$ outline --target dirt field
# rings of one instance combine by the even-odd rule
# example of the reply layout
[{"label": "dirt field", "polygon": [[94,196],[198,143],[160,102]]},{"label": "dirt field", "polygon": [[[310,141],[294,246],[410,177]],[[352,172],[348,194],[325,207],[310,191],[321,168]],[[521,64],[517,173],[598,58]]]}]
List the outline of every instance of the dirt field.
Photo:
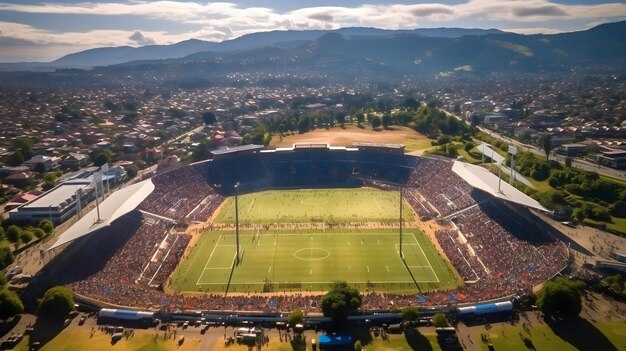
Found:
[{"label": "dirt field", "polygon": [[404,144],[407,152],[426,149],[431,147],[430,141],[426,137],[407,127],[399,127],[395,126],[388,130],[383,130],[375,131],[368,127],[362,129],[352,125],[347,125],[344,129],[337,127],[327,130],[323,129],[319,129],[303,134],[296,134],[282,137],[277,134],[273,135],[269,147],[290,147],[296,143],[327,144],[334,146],[352,146],[352,142],[368,142],[385,143]]}]

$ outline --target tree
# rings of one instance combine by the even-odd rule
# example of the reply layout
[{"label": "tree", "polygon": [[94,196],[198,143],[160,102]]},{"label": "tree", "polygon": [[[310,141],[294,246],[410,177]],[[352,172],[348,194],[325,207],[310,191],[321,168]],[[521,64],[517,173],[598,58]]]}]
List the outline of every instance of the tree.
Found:
[{"label": "tree", "polygon": [[131,165],[125,168],[126,172],[128,178],[131,179],[135,178],[137,175],[139,171],[138,167],[134,165]]},{"label": "tree", "polygon": [[55,187],[56,184],[48,181],[45,181],[42,185],[42,190],[46,191],[51,189]]},{"label": "tree", "polygon": [[383,115],[382,120],[382,124],[383,128],[387,129],[393,123],[392,118],[390,114],[387,113]]},{"label": "tree", "polygon": [[365,118],[365,115],[362,113],[358,113],[356,116],[357,120],[357,124],[360,125],[364,122]]},{"label": "tree", "polygon": [[289,314],[287,319],[290,326],[294,327],[297,323],[298,324],[302,323],[304,316],[304,315],[303,311],[299,309],[295,309]]},{"label": "tree", "polygon": [[66,317],[70,312],[74,310],[74,299],[72,291],[62,286],[56,286],[47,290],[39,303],[39,313],[43,316],[62,319]]},{"label": "tree", "polygon": [[303,134],[309,131],[311,127],[311,122],[309,117],[307,116],[303,117],[305,118],[300,119],[300,120],[298,123],[298,132],[301,134]]},{"label": "tree", "polygon": [[22,313],[24,311],[24,307],[21,301],[15,292],[9,290],[4,287],[0,292],[0,320],[6,320],[17,315]]},{"label": "tree", "polygon": [[187,116],[188,115],[186,111],[176,108],[171,108],[167,110],[170,113],[171,117],[178,119],[181,119]]},{"label": "tree", "polygon": [[408,109],[416,109],[420,107],[420,104],[418,100],[412,97],[408,97],[410,98],[406,98],[403,103],[403,106]]},{"label": "tree", "polygon": [[467,153],[468,152],[473,148],[474,148],[474,144],[471,142],[467,142],[464,147],[464,149]]},{"label": "tree", "polygon": [[109,163],[111,159],[111,157],[109,153],[101,151],[95,155],[94,161],[94,165],[98,167],[102,166],[105,164]]},{"label": "tree", "polygon": [[21,137],[13,140],[12,144],[14,152],[15,151],[20,151],[23,156],[25,160],[31,159],[33,155],[32,152],[32,147],[34,143],[35,142],[31,139],[26,137]]},{"label": "tree", "polygon": [[206,125],[210,125],[215,123],[216,121],[217,123],[217,117],[215,113],[211,111],[209,111],[202,114],[202,116],[203,121]]},{"label": "tree", "polygon": [[19,240],[20,235],[22,230],[21,228],[15,225],[12,225],[7,228],[6,235],[8,240],[13,243],[17,243]]},{"label": "tree", "polygon": [[48,219],[44,219],[39,222],[38,227],[43,230],[46,234],[50,234],[53,232],[54,228],[54,226],[52,222]]},{"label": "tree", "polygon": [[4,244],[5,245],[0,245],[0,270],[1,270],[7,267],[11,264],[12,264],[14,260],[14,256],[12,252],[10,247],[8,245]]},{"label": "tree", "polygon": [[29,242],[33,239],[33,233],[29,230],[22,230],[19,236],[20,242],[21,242],[25,244]]},{"label": "tree", "polygon": [[125,114],[126,115],[122,118],[122,122],[123,122],[127,124],[135,124],[139,115],[137,112],[129,112]]},{"label": "tree", "polygon": [[552,150],[554,146],[552,142],[552,135],[550,134],[544,134],[538,138],[538,143],[542,148],[543,149],[545,154],[546,154],[546,160],[549,160],[549,155]]},{"label": "tree", "polygon": [[441,313],[436,313],[432,318],[432,322],[433,326],[438,327],[446,327],[448,326],[448,322],[446,317],[445,314]]},{"label": "tree", "polygon": [[104,102],[103,104],[104,108],[113,112],[117,111],[119,108],[113,101],[107,98]]},{"label": "tree", "polygon": [[418,310],[416,307],[408,306],[402,309],[402,320],[405,321],[412,321],[418,318]]},{"label": "tree", "polygon": [[44,237],[46,234],[46,232],[40,228],[34,228],[32,231],[32,233],[35,237],[39,239],[40,238]]},{"label": "tree", "polygon": [[606,285],[607,284],[609,288],[616,292],[621,294],[624,293],[625,285],[623,276],[619,274],[618,274],[607,277],[605,280]]},{"label": "tree", "polygon": [[373,129],[376,129],[381,126],[382,122],[380,117],[376,115],[375,115],[371,117],[370,122],[371,125]]},{"label": "tree", "polygon": [[4,239],[6,235],[6,234],[4,229],[5,228],[0,225],[0,241],[4,240]]},{"label": "tree", "polygon": [[580,283],[576,282],[564,277],[560,277],[548,282],[544,283],[543,288],[538,292],[537,305],[545,315],[549,316],[570,317],[578,316],[582,309],[582,303],[580,291]]},{"label": "tree", "polygon": [[192,159],[195,161],[205,160],[210,158],[211,157],[210,148],[210,144],[207,142],[203,142],[198,145],[198,147],[193,151],[192,155]]},{"label": "tree", "polygon": [[338,281],[331,284],[330,290],[322,297],[321,302],[322,311],[324,316],[332,318],[336,322],[344,321],[350,313],[358,309],[361,305],[362,300],[358,290],[349,286],[345,281]]},{"label": "tree", "polygon": [[335,116],[335,118],[340,125],[342,126],[345,124],[346,116],[345,112],[341,111],[339,111]]},{"label": "tree", "polygon": [[8,157],[7,161],[7,165],[14,167],[21,165],[24,161],[24,156],[21,151],[16,151]]},{"label": "tree", "polygon": [[572,158],[570,157],[566,157],[565,160],[565,167],[570,168],[572,167]]}]

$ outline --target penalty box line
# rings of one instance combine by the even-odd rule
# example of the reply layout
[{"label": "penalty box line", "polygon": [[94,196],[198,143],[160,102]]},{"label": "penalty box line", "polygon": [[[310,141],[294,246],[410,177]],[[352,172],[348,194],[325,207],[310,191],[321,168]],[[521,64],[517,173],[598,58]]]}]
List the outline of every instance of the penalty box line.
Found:
[{"label": "penalty box line", "polygon": [[[210,261],[215,251],[218,246],[237,246],[235,245],[224,245],[216,244],[213,248],[209,257],[206,262],[196,283],[196,285],[202,284],[199,282],[201,281],[205,271],[207,270],[218,269],[231,269],[232,267],[233,266],[223,268],[221,267],[214,268],[210,267],[208,267]],[[220,235],[218,239],[218,244],[221,239],[222,239],[223,235]]]},{"label": "penalty box line", "polygon": [[[407,263],[407,267],[412,268],[422,268],[429,267],[436,279],[436,281],[429,281],[432,283],[439,283],[441,282],[433,267],[423,249],[421,245],[417,239],[414,233],[411,233],[415,241],[415,243],[411,243],[403,244],[403,246],[418,246],[423,256],[427,262],[428,264],[427,266],[421,265],[408,265]],[[396,250],[397,251],[399,257],[399,244],[395,244]]]}]

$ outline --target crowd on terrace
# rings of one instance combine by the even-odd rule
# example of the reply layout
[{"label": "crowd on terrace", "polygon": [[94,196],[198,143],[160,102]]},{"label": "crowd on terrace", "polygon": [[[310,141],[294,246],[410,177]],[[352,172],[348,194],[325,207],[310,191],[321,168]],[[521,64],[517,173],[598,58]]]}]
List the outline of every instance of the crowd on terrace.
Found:
[{"label": "crowd on terrace", "polygon": [[134,216],[127,216],[118,221],[109,236],[99,239],[109,243],[115,252],[107,261],[86,259],[92,254],[88,251],[80,253],[83,257],[80,265],[74,265],[68,272],[68,276],[80,277],[69,284],[76,293],[94,297],[101,296],[104,300],[124,304],[128,302],[139,303],[143,301],[141,295],[156,289],[152,287],[162,285],[173,271],[188,244],[190,239],[190,235],[173,232],[174,226],[171,222],[144,215],[139,219]]},{"label": "crowd on terrace", "polygon": [[495,200],[482,203],[458,214],[450,225],[451,229],[436,232],[436,237],[445,254],[466,281],[479,281],[474,284],[486,289],[510,294],[520,289],[527,289],[551,277],[557,272],[564,268],[568,261],[568,252],[564,244],[548,235],[535,224],[515,212],[507,205]]},{"label": "crowd on terrace", "polygon": [[139,209],[169,218],[177,220],[197,220],[201,218],[206,219],[206,214],[212,213],[221,202],[223,198],[214,192],[212,187],[207,181],[207,177],[202,171],[202,167],[190,166],[178,168],[156,176],[152,180],[155,186],[155,190],[140,204]]},{"label": "crowd on terrace", "polygon": [[472,187],[459,176],[451,170],[451,165],[450,161],[437,159],[423,158],[418,167],[411,173],[407,183],[408,193],[406,198],[415,209],[419,216],[424,220],[430,219],[438,215],[445,216],[470,206],[476,203],[475,197],[476,195]]}]

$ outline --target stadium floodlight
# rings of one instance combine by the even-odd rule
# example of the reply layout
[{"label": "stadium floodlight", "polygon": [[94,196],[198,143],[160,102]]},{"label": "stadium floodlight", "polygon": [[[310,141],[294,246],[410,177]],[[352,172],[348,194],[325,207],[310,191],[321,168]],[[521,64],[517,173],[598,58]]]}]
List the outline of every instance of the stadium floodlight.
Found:
[{"label": "stadium floodlight", "polygon": [[235,192],[235,214],[236,236],[236,260],[235,264],[238,265],[240,260],[239,241],[239,228],[238,207],[238,196],[240,184],[238,181],[234,186]]},{"label": "stadium floodlight", "polygon": [[403,223],[403,186],[399,184],[400,192],[399,215],[399,253],[400,257],[404,260],[404,256],[402,246]]}]

